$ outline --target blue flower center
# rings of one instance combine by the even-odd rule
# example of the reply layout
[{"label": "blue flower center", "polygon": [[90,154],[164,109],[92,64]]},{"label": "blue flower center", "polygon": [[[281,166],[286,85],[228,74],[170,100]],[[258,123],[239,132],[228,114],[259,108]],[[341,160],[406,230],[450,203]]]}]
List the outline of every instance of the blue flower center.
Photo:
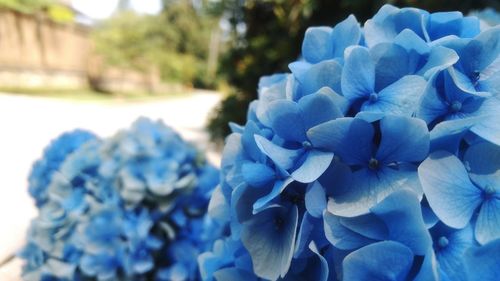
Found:
[{"label": "blue flower center", "polygon": [[488,200],[494,197],[496,193],[495,189],[490,185],[485,185],[483,188],[483,198],[486,200]]},{"label": "blue flower center", "polygon": [[285,222],[283,218],[281,217],[276,217],[274,220],[274,224],[276,229],[279,230],[282,228]]},{"label": "blue flower center", "polygon": [[312,148],[312,144],[308,141],[307,140],[303,142],[302,145],[305,149],[310,149]]},{"label": "blue flower center", "polygon": [[373,158],[371,158],[368,163],[368,167],[373,170],[374,170],[378,169],[379,165],[379,161],[377,159]]},{"label": "blue flower center", "polygon": [[462,108],[462,103],[459,101],[455,101],[451,104],[450,108],[452,112],[459,112]]},{"label": "blue flower center", "polygon": [[378,94],[376,93],[371,93],[369,96],[369,101],[372,103],[376,102],[378,99]]},{"label": "blue flower center", "polygon": [[444,248],[448,246],[449,242],[449,241],[445,236],[441,236],[438,240],[438,244],[440,248]]}]

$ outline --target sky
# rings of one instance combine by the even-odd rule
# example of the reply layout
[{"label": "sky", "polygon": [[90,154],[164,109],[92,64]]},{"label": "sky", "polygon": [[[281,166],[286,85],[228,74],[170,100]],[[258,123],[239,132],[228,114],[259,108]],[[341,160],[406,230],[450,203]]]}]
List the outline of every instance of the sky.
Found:
[{"label": "sky", "polygon": [[[93,19],[98,20],[107,18],[112,15],[119,1],[120,0],[70,0],[73,8]],[[161,9],[161,0],[130,0],[130,4],[132,9],[136,12],[146,14],[153,14],[158,13]]]}]

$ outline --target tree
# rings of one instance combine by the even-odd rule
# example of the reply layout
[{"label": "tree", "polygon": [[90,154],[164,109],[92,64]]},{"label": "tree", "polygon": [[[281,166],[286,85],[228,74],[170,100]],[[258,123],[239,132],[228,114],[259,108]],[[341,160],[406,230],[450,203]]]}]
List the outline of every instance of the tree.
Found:
[{"label": "tree", "polygon": [[[191,1],[185,0],[166,1],[162,12],[157,15],[138,15],[127,9],[122,9],[110,19],[101,23],[94,31],[93,36],[97,53],[101,55],[108,64],[130,68],[143,72],[150,71],[153,66],[159,70],[163,80],[180,82],[186,84],[200,83],[205,75],[211,28],[215,25],[216,21],[202,9],[196,9]],[[125,8],[127,1],[121,1],[121,6]]]}]

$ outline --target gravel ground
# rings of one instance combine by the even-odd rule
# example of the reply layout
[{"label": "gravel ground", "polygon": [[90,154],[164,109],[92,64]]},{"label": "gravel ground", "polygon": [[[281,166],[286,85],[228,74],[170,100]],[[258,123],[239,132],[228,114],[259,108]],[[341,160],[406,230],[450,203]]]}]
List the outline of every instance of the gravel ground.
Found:
[{"label": "gravel ground", "polygon": [[[179,98],[149,102],[111,104],[107,103],[72,102],[54,99],[29,97],[16,95],[0,94],[0,183],[0,238],[0,263],[23,245],[25,233],[30,221],[36,214],[36,210],[32,201],[27,192],[27,177],[32,163],[41,156],[44,147],[55,137],[61,133],[76,128],[81,128],[90,130],[103,137],[110,136],[119,129],[128,127],[136,118],[143,116],[155,119],[161,119],[180,133],[187,140],[196,142],[201,149],[207,152],[210,161],[218,166],[220,159],[219,154],[209,143],[204,127],[208,115],[220,100],[220,94],[200,91],[189,95],[185,98]],[[21,262],[15,259],[0,268],[0,280],[5,281],[19,280]]]}]

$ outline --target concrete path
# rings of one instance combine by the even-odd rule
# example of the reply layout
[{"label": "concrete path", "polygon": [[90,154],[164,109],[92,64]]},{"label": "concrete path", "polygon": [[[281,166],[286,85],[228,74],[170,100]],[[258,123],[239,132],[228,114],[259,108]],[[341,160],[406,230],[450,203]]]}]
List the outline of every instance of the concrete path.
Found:
[{"label": "concrete path", "polygon": [[[44,147],[54,138],[63,132],[76,128],[89,129],[104,138],[111,135],[121,128],[126,128],[136,119],[141,116],[157,119],[161,119],[180,133],[187,140],[196,142],[201,149],[208,152],[209,159],[218,166],[220,160],[219,155],[209,143],[207,134],[203,128],[210,112],[217,104],[221,98],[220,94],[200,91],[186,97],[150,102],[113,104],[105,103],[73,102],[62,100],[29,97],[14,95],[0,94],[0,262],[23,245],[25,233],[30,221],[36,214],[36,210],[32,201],[27,192],[27,179],[32,163],[41,156]],[[15,260],[0,269],[0,280],[4,281],[19,280],[20,260]]]}]

